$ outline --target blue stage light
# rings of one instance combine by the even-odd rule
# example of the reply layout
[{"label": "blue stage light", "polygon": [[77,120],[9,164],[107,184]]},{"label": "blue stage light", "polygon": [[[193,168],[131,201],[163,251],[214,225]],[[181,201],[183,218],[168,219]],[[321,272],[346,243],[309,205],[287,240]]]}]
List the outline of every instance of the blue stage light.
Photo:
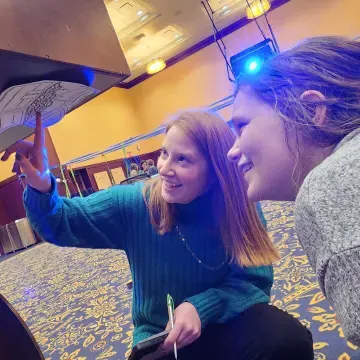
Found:
[{"label": "blue stage light", "polygon": [[96,74],[95,76],[95,72],[91,69],[87,68],[84,68],[83,71],[84,77],[86,78],[87,86],[92,86],[95,80]]},{"label": "blue stage light", "polygon": [[231,57],[230,60],[231,66],[236,78],[246,75],[254,75],[260,72],[263,66],[266,61],[274,56],[274,52],[271,45],[272,43],[270,39],[267,39]]},{"label": "blue stage light", "polygon": [[247,65],[247,69],[245,69],[249,72],[253,72],[257,70],[260,66],[259,62],[256,60],[251,60]]}]

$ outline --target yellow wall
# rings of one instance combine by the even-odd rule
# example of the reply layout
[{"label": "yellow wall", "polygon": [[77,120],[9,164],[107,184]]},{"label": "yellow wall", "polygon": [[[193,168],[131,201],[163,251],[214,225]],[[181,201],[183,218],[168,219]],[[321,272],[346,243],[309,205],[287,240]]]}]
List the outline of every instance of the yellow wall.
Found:
[{"label": "yellow wall", "polygon": [[[108,147],[114,144],[138,135],[142,131],[142,127],[141,123],[136,116],[133,105],[130,99],[130,92],[123,89],[113,88],[88,103],[65,116],[63,120],[49,129],[54,144],[61,162],[65,162],[79,156],[90,153],[103,150]],[[110,160],[114,158],[114,154],[110,154],[107,156]],[[97,162],[103,161],[99,158]]]},{"label": "yellow wall", "polygon": [[[151,131],[163,122],[165,118],[183,108],[205,106],[232,93],[232,85],[227,81],[225,65],[217,46],[214,44],[208,47],[129,90],[119,89],[112,89],[65,117],[61,122],[49,130],[61,161],[64,162],[78,156],[103,149],[113,144],[143,133]],[[359,18],[360,0],[292,0],[268,15],[281,49],[286,49],[306,37],[321,35],[344,35],[352,37],[360,36],[360,23]],[[230,56],[262,40],[255,24],[251,24],[231,34],[224,39]],[[152,151],[160,147],[162,135],[155,138],[140,142],[140,153],[134,145],[131,149],[133,155]],[[0,180],[11,175],[9,165],[0,164]],[[107,155],[109,159],[123,157],[122,151]],[[224,117],[229,118],[231,113],[230,108],[221,111]],[[103,160],[99,158],[91,162]]]},{"label": "yellow wall", "polygon": [[[232,88],[226,77],[226,69],[222,57],[215,43],[172,67],[134,87],[131,91],[133,100],[136,105],[137,116],[143,121],[143,126],[149,131],[160,124],[166,116],[185,107],[204,106],[231,94]],[[290,2],[275,10],[268,15],[280,47],[283,50],[295,44],[306,37],[322,35],[344,35],[352,37],[360,36],[360,23],[359,18],[360,0],[291,0]],[[226,37],[224,40],[230,56],[235,54],[262,40],[261,36],[255,24],[251,23]],[[226,117],[231,116],[228,108],[222,115]]]}]

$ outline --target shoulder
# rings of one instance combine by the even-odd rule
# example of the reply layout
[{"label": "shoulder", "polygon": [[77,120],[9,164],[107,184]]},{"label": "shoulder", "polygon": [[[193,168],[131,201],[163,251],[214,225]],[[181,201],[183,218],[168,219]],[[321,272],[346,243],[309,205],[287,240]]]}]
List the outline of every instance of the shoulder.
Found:
[{"label": "shoulder", "polygon": [[143,190],[143,183],[135,183],[130,185],[116,185],[106,189],[98,191],[85,198],[75,198],[71,199],[71,202],[75,202],[82,206],[91,207],[95,207],[101,211],[106,211],[106,210],[114,207],[114,206],[120,210],[120,212],[127,211],[134,209],[135,212],[147,207],[146,206],[142,196]]},{"label": "shoulder", "polygon": [[127,202],[131,203],[138,202],[143,202],[143,190],[144,186],[143,182],[137,182],[133,184],[123,185],[116,185],[108,189],[107,191],[110,191],[115,198],[122,202]]},{"label": "shoulder", "polygon": [[304,204],[315,206],[322,206],[336,202],[339,205],[343,205],[355,196],[359,194],[360,182],[360,133],[344,144],[318,166],[309,173],[301,187],[296,200],[297,206]]},{"label": "shoulder", "polygon": [[327,262],[333,255],[359,245],[360,226],[358,222],[360,215],[360,209],[356,200],[360,193],[360,136],[357,135],[340,147],[322,163],[309,174],[302,185],[295,202],[295,209],[296,229],[300,240],[308,255],[312,265],[318,269],[326,267]]}]

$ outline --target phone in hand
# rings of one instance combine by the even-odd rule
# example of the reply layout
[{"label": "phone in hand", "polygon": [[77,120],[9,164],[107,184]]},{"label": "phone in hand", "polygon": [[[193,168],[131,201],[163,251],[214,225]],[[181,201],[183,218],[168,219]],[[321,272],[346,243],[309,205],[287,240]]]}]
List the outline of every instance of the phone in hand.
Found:
[{"label": "phone in hand", "polygon": [[129,360],[141,360],[144,356],[155,352],[161,344],[163,344],[168,335],[170,331],[168,330],[152,336],[144,340],[139,342],[132,350]]}]

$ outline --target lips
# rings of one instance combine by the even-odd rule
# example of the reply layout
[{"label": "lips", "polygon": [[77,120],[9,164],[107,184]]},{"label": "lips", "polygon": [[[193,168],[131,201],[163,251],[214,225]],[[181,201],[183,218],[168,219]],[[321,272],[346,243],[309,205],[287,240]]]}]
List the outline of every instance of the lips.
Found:
[{"label": "lips", "polygon": [[182,186],[182,184],[168,181],[163,179],[163,183],[166,188],[171,189],[178,188]]},{"label": "lips", "polygon": [[251,170],[254,166],[254,164],[250,161],[246,161],[248,162],[243,163],[238,166],[241,171],[242,171],[244,175]]},{"label": "lips", "polygon": [[254,167],[254,164],[251,162],[249,162],[241,166],[241,169],[244,175]]}]

